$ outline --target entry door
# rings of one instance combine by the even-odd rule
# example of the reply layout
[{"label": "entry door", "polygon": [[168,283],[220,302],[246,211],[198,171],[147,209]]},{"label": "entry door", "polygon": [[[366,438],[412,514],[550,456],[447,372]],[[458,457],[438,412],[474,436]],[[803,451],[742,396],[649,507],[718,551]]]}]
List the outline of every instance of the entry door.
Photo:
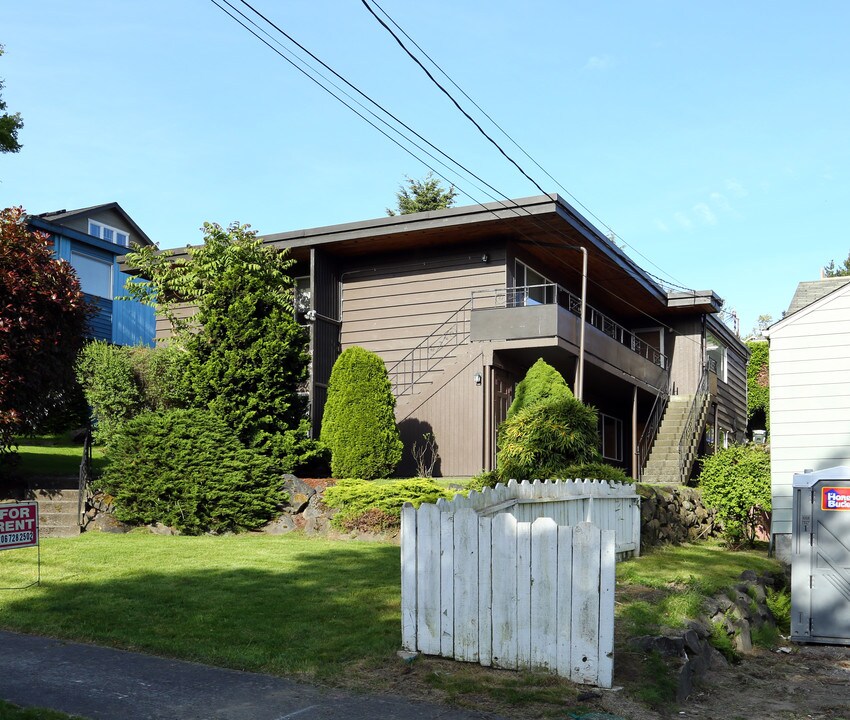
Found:
[{"label": "entry door", "polygon": [[822,480],[814,486],[812,533],[811,582],[811,634],[813,638],[839,638],[846,644],[850,643],[850,480]]},{"label": "entry door", "polygon": [[514,378],[512,374],[500,368],[493,368],[493,401],[492,414],[493,420],[491,446],[493,455],[491,461],[491,467],[496,468],[496,455],[497,447],[496,438],[499,425],[506,419],[508,410],[513,400],[514,388]]}]

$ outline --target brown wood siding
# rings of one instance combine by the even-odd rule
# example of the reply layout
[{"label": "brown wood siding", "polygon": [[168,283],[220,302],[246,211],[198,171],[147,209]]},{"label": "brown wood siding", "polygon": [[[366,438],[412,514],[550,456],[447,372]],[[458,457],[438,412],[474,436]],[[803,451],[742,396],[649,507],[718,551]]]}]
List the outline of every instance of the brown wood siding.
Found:
[{"label": "brown wood siding", "polygon": [[411,451],[414,442],[421,442],[423,433],[431,433],[436,440],[439,463],[435,468],[435,475],[443,477],[467,477],[480,473],[484,466],[485,419],[484,415],[485,385],[475,385],[474,374],[478,372],[485,376],[482,353],[471,350],[452,361],[445,371],[441,386],[429,397],[402,398],[397,407],[399,427],[405,446],[402,463],[396,472],[401,476],[413,474],[416,470]]},{"label": "brown wood siding", "polygon": [[479,252],[447,253],[427,262],[411,263],[395,260],[367,269],[344,273],[342,285],[342,320],[341,345],[343,349],[357,345],[378,353],[390,365],[401,359],[447,321],[470,301],[473,290],[505,287],[504,252],[490,251],[490,262],[483,263]]},{"label": "brown wood siding", "polygon": [[[173,336],[173,329],[170,322],[165,318],[157,314],[156,317],[156,326],[155,339],[157,342],[167,340]],[[190,303],[181,303],[174,308],[174,313],[176,317],[181,319],[191,317],[197,313],[197,305]]]},{"label": "brown wood siding", "polygon": [[[747,425],[747,393],[746,368],[748,356],[743,347],[737,347],[738,343],[729,342],[728,329],[717,327],[720,322],[717,318],[708,318],[708,328],[727,345],[726,360],[726,382],[718,377],[716,396],[712,398],[717,404],[717,414],[718,432],[725,430],[733,431],[730,441],[744,442]],[[722,441],[722,436],[718,436],[718,441]]]},{"label": "brown wood siding", "polygon": [[700,317],[694,317],[672,323],[673,332],[668,331],[666,336],[667,342],[665,346],[670,363],[670,377],[673,388],[673,394],[692,394],[696,391],[701,375],[703,363],[703,332],[702,321]]}]

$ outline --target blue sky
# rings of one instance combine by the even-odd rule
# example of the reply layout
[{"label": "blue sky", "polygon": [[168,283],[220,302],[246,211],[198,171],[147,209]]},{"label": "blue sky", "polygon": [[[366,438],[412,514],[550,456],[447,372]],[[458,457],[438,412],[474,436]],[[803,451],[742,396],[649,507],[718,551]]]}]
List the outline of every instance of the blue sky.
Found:
[{"label": "blue sky", "polygon": [[[766,312],[778,320],[800,280],[816,279],[823,263],[845,258],[850,250],[845,214],[850,194],[850,42],[850,4],[842,0],[702,3],[673,0],[561,2],[484,0],[381,1],[383,8],[583,206],[605,233],[612,228],[641,266],[691,288],[715,290],[740,316],[744,333]],[[263,234],[382,216],[404,176],[423,177],[428,169],[343,107],[205,0],[135,2],[31,0],[6,13],[0,35],[7,52],[0,60],[6,103],[25,118],[20,154],[0,156],[0,205],[22,205],[32,213],[118,201],[162,248],[198,243],[203,220],[248,222]],[[258,0],[252,3],[302,44],[429,139],[511,198],[539,192],[477,134],[365,10],[359,0]],[[504,144],[546,191],[564,192],[503,139]],[[489,200],[471,184],[459,178],[460,204]]]}]

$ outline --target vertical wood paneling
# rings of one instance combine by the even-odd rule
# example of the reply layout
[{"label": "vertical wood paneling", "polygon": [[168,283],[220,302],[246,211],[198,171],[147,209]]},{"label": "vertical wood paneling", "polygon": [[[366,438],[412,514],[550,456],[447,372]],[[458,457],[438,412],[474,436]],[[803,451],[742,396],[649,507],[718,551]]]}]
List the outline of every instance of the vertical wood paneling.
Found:
[{"label": "vertical wood paneling", "polygon": [[416,594],[417,584],[417,564],[416,559],[417,537],[417,511],[411,503],[404,503],[401,514],[401,608],[402,630],[402,648],[411,651],[416,650],[417,602]]},{"label": "vertical wood paneling", "polygon": [[484,666],[492,666],[492,636],[493,632],[492,597],[492,519],[479,516],[478,523],[478,555],[479,561],[478,572],[479,576],[478,599],[479,663]]},{"label": "vertical wood paneling", "polygon": [[602,678],[613,678],[614,632],[615,593],[615,562],[614,533],[610,531],[601,531],[600,536],[600,566],[598,596],[599,610],[598,661],[598,668],[597,677]]},{"label": "vertical wood paneling", "polygon": [[479,615],[478,611],[479,587],[479,549],[478,536],[479,526],[477,513],[469,507],[454,513],[454,587],[455,603],[454,607],[455,639],[454,657],[459,660],[477,662],[479,658]]},{"label": "vertical wood paneling", "polygon": [[572,613],[573,591],[573,565],[574,527],[558,526],[557,580],[557,603],[559,610],[559,622],[556,637],[556,664],[558,676],[570,677],[572,673]]},{"label": "vertical wood paneling", "polygon": [[554,520],[547,518],[539,518],[531,526],[530,598],[531,620],[531,646],[530,663],[532,667],[553,670],[557,670],[558,578],[558,528]]},{"label": "vertical wood paneling", "polygon": [[599,628],[600,624],[599,589],[600,565],[600,531],[588,523],[581,523],[573,529],[573,600],[571,620],[572,650],[572,668],[570,678],[573,682],[586,683],[595,681],[599,668]]},{"label": "vertical wood paneling", "polygon": [[440,511],[435,505],[423,504],[417,512],[416,560],[417,564],[417,646],[423,652],[436,655],[440,653],[440,549]]},{"label": "vertical wood paneling", "polygon": [[454,575],[454,515],[449,513],[440,513],[440,588],[439,592],[440,602],[440,654],[449,657],[454,656],[454,600],[455,596]]},{"label": "vertical wood paneling", "polygon": [[516,594],[517,600],[515,629],[517,641],[517,658],[516,662],[518,667],[529,667],[531,662],[531,647],[532,643],[531,624],[531,529],[530,523],[517,523],[515,527],[517,552],[516,565],[517,589]]},{"label": "vertical wood paneling", "polygon": [[513,668],[517,667],[517,643],[516,628],[517,606],[517,555],[516,520],[510,514],[499,514],[492,520],[492,583],[494,590],[492,598],[492,663],[494,667]]}]

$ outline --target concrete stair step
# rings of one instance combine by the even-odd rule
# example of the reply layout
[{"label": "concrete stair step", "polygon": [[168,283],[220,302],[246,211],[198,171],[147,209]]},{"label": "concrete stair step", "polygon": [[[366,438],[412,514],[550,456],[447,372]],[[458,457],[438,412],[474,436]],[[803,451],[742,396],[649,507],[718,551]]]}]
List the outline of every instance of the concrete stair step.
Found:
[{"label": "concrete stair step", "polygon": [[80,536],[80,529],[78,525],[70,526],[45,526],[40,524],[39,529],[39,538],[65,538]]}]

